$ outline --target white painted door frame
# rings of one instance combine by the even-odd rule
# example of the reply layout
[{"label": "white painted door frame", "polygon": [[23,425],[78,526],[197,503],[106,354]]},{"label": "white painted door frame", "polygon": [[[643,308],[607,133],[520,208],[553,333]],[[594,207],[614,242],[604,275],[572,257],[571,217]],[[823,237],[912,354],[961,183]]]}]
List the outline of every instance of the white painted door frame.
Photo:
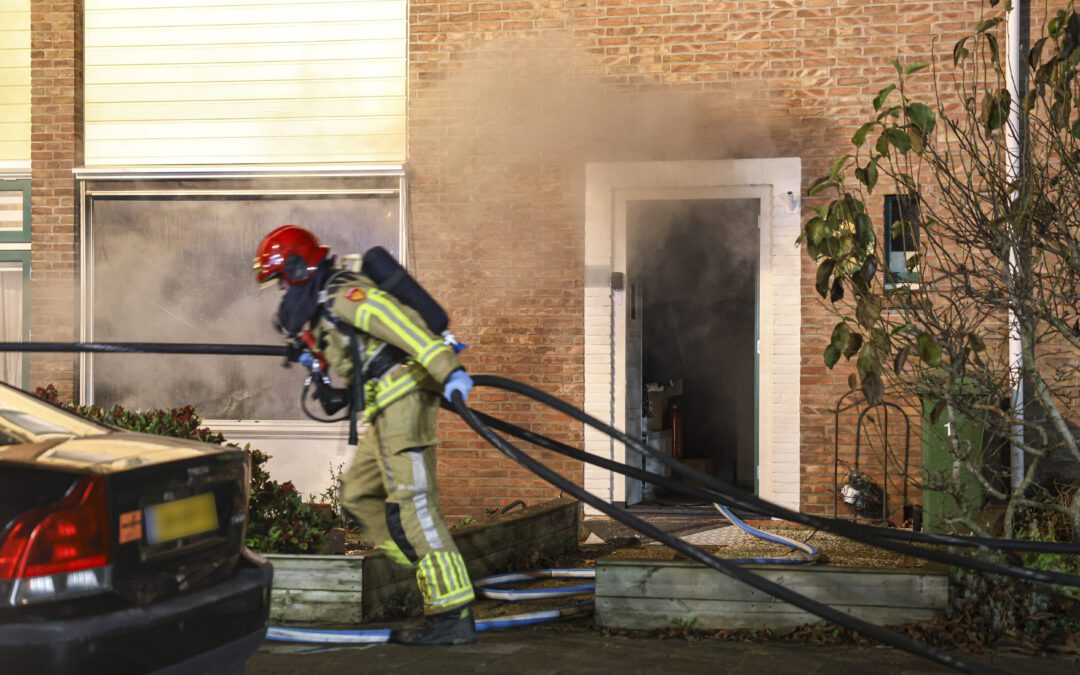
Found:
[{"label": "white painted door frame", "polygon": [[[768,159],[588,164],[586,168],[585,410],[622,429],[626,418],[625,290],[612,290],[612,274],[626,274],[626,203],[631,200],[654,200],[755,198],[761,201],[760,236],[760,339],[758,452],[759,492],[763,497],[797,509],[799,504],[799,395],[801,302],[799,253],[794,244],[800,228],[799,200],[802,162],[797,158]],[[585,488],[609,502],[625,503],[625,481],[609,472],[589,465],[585,472]],[[626,461],[625,447],[586,427],[585,449],[618,462]]]}]

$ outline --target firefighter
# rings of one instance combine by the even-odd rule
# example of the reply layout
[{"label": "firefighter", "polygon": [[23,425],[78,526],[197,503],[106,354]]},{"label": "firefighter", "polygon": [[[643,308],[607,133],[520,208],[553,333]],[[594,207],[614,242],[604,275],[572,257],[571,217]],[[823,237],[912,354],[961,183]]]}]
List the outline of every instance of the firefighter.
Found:
[{"label": "firefighter", "polygon": [[472,609],[474,593],[467,570],[440,512],[435,460],[436,420],[440,394],[450,398],[455,390],[467,398],[473,383],[452,348],[429,330],[417,312],[358,272],[338,267],[327,246],[320,245],[314,234],[290,224],[271,231],[260,243],[254,265],[259,284],[275,283],[284,291],[276,321],[285,334],[295,339],[308,327],[315,345],[334,373],[349,382],[363,381],[362,402],[352,401],[353,410],[361,408],[368,427],[357,445],[355,457],[342,476],[341,503],[347,517],[357,522],[394,562],[414,568],[424,606],[425,620],[419,627],[395,631],[393,639],[400,643],[430,645],[475,643],[475,627]]}]

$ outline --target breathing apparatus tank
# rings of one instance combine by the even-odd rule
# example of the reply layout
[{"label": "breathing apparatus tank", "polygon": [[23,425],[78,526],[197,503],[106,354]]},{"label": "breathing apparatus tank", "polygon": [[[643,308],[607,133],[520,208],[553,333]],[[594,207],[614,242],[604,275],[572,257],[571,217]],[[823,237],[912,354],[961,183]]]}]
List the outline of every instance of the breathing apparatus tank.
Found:
[{"label": "breathing apparatus tank", "polygon": [[364,253],[360,269],[361,273],[376,283],[379,289],[385,291],[417,311],[427,326],[433,333],[441,335],[446,343],[458,353],[466,347],[463,343],[459,343],[449,331],[449,318],[445,311],[385,248],[376,245]]}]

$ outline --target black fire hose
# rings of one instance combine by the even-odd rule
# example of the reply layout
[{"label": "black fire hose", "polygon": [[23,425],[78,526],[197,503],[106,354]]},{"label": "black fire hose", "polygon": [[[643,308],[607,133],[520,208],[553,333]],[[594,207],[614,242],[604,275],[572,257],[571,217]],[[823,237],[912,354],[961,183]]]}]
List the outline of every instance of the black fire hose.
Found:
[{"label": "black fire hose", "polygon": [[[475,379],[479,384],[503,389],[530,397],[610,435],[638,452],[651,455],[673,470],[719,490],[721,498],[731,504],[754,511],[766,512],[778,517],[857,539],[871,537],[942,546],[955,546],[1004,551],[1022,551],[1067,554],[1080,554],[1080,545],[923,533],[857,524],[841,520],[804,515],[767,502],[683,464],[633,440],[612,427],[592,418],[579,416],[580,411],[557,398],[523,384],[500,377],[479,375]],[[283,346],[248,344],[149,343],[137,342],[75,343],[41,342],[2,342],[0,352],[71,353],[150,353],[204,355],[269,356],[288,358],[292,350]],[[603,459],[582,452],[577,458],[586,461]],[[1047,579],[1029,579],[1071,585],[1071,581]],[[664,486],[681,489],[687,487],[680,483],[671,483]],[[548,448],[558,452],[573,448],[561,446]],[[644,474],[633,477],[649,480]],[[618,471],[614,465],[604,467]],[[702,493],[690,495],[701,498]]]},{"label": "black fire hose", "polygon": [[[589,453],[479,411],[473,410],[479,420],[491,428],[564,456],[636,479],[645,481],[678,493],[712,503],[732,504],[750,511],[758,512],[758,505],[747,502],[730,493],[722,494]],[[1019,540],[990,539],[940,535],[926,535],[935,541],[920,540],[924,543],[965,547],[981,547],[1002,550],[1039,551],[1058,553],[1080,553],[1080,546],[1047,542],[1034,542]],[[864,537],[861,531],[857,537],[849,536],[846,531],[833,533],[867,543],[866,538],[897,539],[901,538],[886,536],[894,530],[876,527],[859,525],[858,529],[871,533]],[[816,529],[833,531],[832,523],[851,525],[845,521],[805,516],[800,522]],[[927,549],[906,547],[895,551],[921,557]],[[970,557],[949,558],[957,561],[960,566],[967,566]],[[1066,576],[1059,581],[1064,585],[1075,585],[1067,582],[1073,579],[1080,581],[1080,577]],[[444,401],[444,407],[454,411],[452,405]],[[994,568],[995,573],[1007,573]],[[869,544],[876,547],[885,548],[876,544]]]},{"label": "black fire hose", "polygon": [[272,345],[234,344],[168,343],[112,342],[105,343],[11,342],[0,343],[0,352],[69,353],[149,353],[172,354],[208,355],[261,356],[273,356],[286,357],[291,352],[287,347]]},{"label": "black fire hose", "polygon": [[[881,537],[878,533],[889,530],[859,525],[837,519],[815,517],[786,508],[745,492],[714,477],[696,470],[663,453],[633,439],[625,434],[554,396],[519,382],[497,376],[478,375],[473,378],[477,386],[487,386],[520,394],[561,412],[610,436],[636,451],[653,457],[676,472],[690,477],[708,487],[708,491],[700,492],[688,485],[665,482],[664,486],[698,497],[705,495],[707,499],[800,523],[880,548],[902,554],[952,565],[1021,579],[1032,582],[1080,587],[1080,576],[1070,574],[997,564],[993,562],[932,549],[917,547]],[[656,474],[642,472],[634,476],[659,484],[658,480],[668,480]],[[1064,553],[1077,547],[1068,545],[1051,544],[1050,551]],[[543,446],[561,453],[568,447],[545,438],[551,445]],[[575,456],[581,460],[599,465],[597,457],[586,458],[583,453]],[[608,465],[604,466],[625,474],[623,465]]]},{"label": "black fire hose", "polygon": [[[716,557],[663,531],[651,524],[591,494],[525,453],[498,435],[480,420],[474,412],[466,406],[460,392],[454,392],[452,402],[454,410],[475,431],[500,451],[552,485],[604,513],[623,524],[703,564],[774,597],[827,620],[854,630],[865,636],[963,672],[976,673],[1003,673],[997,669],[964,660],[926,644],[858,618],[811,599],[764,578],[740,566]],[[491,378],[481,376],[473,379],[478,384],[492,385]]]}]

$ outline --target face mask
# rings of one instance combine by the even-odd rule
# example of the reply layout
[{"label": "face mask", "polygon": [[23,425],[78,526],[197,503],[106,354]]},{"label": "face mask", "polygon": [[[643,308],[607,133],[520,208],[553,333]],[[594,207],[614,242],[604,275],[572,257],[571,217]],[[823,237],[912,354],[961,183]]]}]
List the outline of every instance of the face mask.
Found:
[{"label": "face mask", "polygon": [[287,335],[294,336],[299,334],[303,329],[306,323],[314,317],[318,310],[318,299],[319,293],[332,270],[332,259],[328,258],[318,265],[310,280],[307,284],[288,287],[282,299],[277,316],[277,322]]},{"label": "face mask", "polygon": [[300,333],[304,326],[313,316],[318,306],[318,288],[311,282],[301,286],[290,286],[284,295],[278,311],[278,323],[287,335],[294,336]]}]

